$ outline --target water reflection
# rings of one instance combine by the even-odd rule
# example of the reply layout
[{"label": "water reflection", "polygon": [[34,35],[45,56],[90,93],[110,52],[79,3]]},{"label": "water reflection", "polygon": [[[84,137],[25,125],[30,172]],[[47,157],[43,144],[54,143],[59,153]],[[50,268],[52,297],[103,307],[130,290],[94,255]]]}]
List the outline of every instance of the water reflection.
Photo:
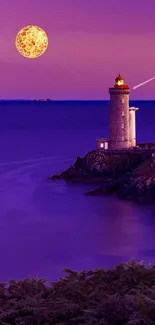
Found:
[{"label": "water reflection", "polygon": [[[32,275],[45,276],[52,280],[57,278],[61,273],[62,267],[70,267],[78,270],[102,267],[112,267],[123,260],[127,260],[131,257],[152,262],[155,256],[155,239],[154,235],[155,229],[154,208],[146,208],[138,206],[130,202],[120,201],[113,197],[87,197],[83,194],[91,189],[91,185],[69,184],[62,182],[52,182],[47,180],[47,176],[51,173],[51,165],[45,163],[19,169],[9,173],[0,180],[0,184],[3,188],[1,195],[0,245],[3,249],[1,252],[1,258],[2,266],[0,272],[0,278],[5,280],[13,277],[18,278]],[[8,260],[12,267],[9,267]]]},{"label": "water reflection", "polygon": [[[55,187],[65,187],[64,194],[61,198],[61,205],[55,210],[52,204],[52,209],[57,219],[60,223],[59,230],[63,224],[63,232],[60,234],[68,239],[63,246],[68,247],[69,255],[74,250],[74,257],[81,258],[81,262],[85,260],[90,261],[95,259],[99,260],[105,261],[107,257],[111,256],[120,258],[121,256],[128,259],[130,257],[141,258],[141,248],[146,249],[146,240],[144,240],[144,236],[150,238],[148,245],[152,246],[155,241],[151,227],[147,227],[145,220],[146,213],[145,208],[136,205],[130,202],[120,201],[113,197],[84,197],[82,194],[88,190],[88,186],[72,185],[57,183]],[[62,190],[55,189],[57,193]],[[49,206],[47,203],[48,208],[48,212],[50,215]],[[45,189],[40,189],[42,194]],[[147,219],[149,218],[149,214],[147,212]],[[46,195],[49,189],[46,188]],[[49,187],[53,187],[52,183]],[[74,243],[73,238],[76,239]],[[67,228],[65,225],[67,222]]]}]

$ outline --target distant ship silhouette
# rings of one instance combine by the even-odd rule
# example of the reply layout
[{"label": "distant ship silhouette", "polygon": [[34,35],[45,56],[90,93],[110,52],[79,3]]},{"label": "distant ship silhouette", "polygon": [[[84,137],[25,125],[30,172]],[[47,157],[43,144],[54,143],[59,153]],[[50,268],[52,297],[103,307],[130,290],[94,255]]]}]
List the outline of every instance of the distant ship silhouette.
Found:
[{"label": "distant ship silhouette", "polygon": [[45,102],[47,102],[48,100],[48,102],[53,100],[49,98],[46,99],[34,99],[34,101]]}]

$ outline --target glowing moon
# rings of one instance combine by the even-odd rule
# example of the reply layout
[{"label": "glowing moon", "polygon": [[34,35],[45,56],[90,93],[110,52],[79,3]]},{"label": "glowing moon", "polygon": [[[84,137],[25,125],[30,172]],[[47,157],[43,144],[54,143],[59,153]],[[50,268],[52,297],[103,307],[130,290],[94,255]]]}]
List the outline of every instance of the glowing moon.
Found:
[{"label": "glowing moon", "polygon": [[15,44],[18,51],[21,55],[27,58],[36,58],[44,54],[47,49],[48,45],[48,39],[47,35],[43,29],[37,26],[30,25],[21,29],[18,33],[15,40]]}]

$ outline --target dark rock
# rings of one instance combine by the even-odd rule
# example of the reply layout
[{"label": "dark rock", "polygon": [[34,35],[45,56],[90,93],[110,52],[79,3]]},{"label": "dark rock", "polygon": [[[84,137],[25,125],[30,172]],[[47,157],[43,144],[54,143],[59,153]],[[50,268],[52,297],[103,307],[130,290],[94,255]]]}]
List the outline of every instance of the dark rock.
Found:
[{"label": "dark rock", "polygon": [[95,196],[109,194],[107,195],[114,194],[116,192],[120,185],[122,181],[122,179],[111,180],[110,178],[110,180],[106,180],[98,189],[93,190],[86,193],[85,192],[85,196]]},{"label": "dark rock", "polygon": [[142,143],[138,144],[138,146],[140,149],[151,150],[153,150],[151,149],[155,150],[155,143],[154,142],[150,142],[148,143]]},{"label": "dark rock", "polygon": [[54,175],[49,179],[56,180],[61,179],[72,182],[76,182],[98,183],[103,184],[97,189],[84,194],[93,196],[95,195],[116,194],[117,197],[121,199],[133,200],[135,202],[145,204],[155,203],[155,166],[152,159],[152,154],[155,150],[155,143],[150,143],[148,144],[140,144],[138,148],[129,150],[111,151],[100,151],[94,150],[86,154],[86,156],[82,158],[78,157],[74,165],[70,166],[70,168],[59,175]]},{"label": "dark rock", "polygon": [[52,175],[54,176],[47,178],[53,180],[58,180],[62,179],[61,176],[62,175]]}]

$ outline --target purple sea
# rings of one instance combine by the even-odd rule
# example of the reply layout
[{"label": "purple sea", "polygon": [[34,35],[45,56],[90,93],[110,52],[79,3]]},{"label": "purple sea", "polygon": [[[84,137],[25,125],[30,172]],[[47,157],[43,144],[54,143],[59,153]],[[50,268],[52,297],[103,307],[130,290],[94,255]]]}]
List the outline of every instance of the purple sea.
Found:
[{"label": "purple sea", "polygon": [[[83,194],[94,187],[90,185],[68,184],[62,181],[53,182],[48,180],[49,176],[61,172],[73,164],[77,156],[83,156],[89,151],[95,149],[96,138],[103,137],[108,137],[108,124],[109,102],[103,101],[52,102],[48,103],[30,102],[12,102],[0,102],[0,257],[1,261],[0,274],[0,281],[6,281],[10,279],[19,279],[29,276],[45,277],[49,280],[55,280],[62,275],[62,268],[65,267],[77,270],[114,267],[118,262],[127,261],[130,257],[150,263],[155,263],[155,206],[144,207],[135,205],[131,202],[120,201],[113,197],[87,197]],[[139,101],[130,102],[130,106],[140,107],[137,113],[137,142],[155,141],[155,101]]]}]

